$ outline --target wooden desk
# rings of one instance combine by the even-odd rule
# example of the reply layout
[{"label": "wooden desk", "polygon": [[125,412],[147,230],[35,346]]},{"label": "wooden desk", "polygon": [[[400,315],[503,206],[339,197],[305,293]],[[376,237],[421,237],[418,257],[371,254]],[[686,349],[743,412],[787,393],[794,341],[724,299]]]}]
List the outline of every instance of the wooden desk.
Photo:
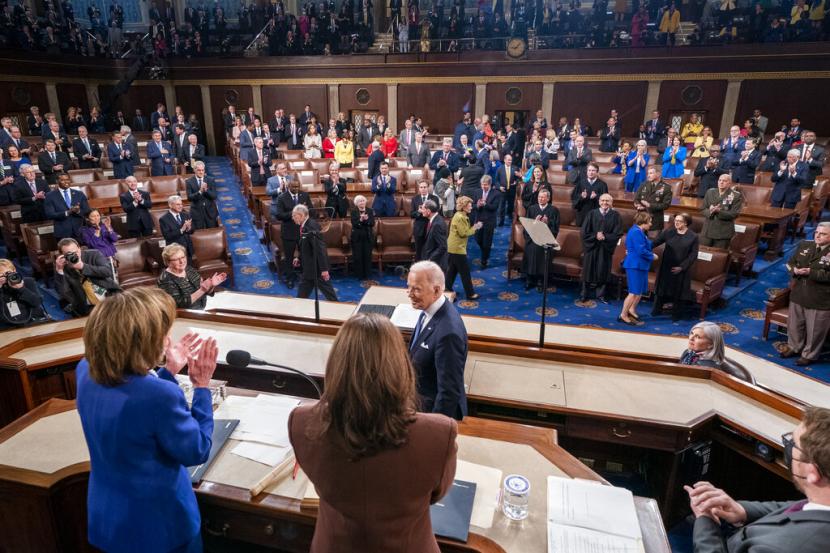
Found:
[{"label": "wooden desk", "polygon": [[[768,248],[764,258],[771,260],[781,256],[788,223],[795,212],[795,209],[777,208],[768,206],[744,205],[736,221],[737,224],[755,223],[761,225],[776,225],[774,232],[768,243]],[[680,196],[682,197],[673,197],[671,206],[665,211],[670,214],[675,214],[683,212],[694,214],[700,213],[703,207],[703,200],[695,197]],[[614,206],[617,207],[634,209],[634,193],[622,192],[613,192]]]},{"label": "wooden desk", "polygon": [[[491,529],[473,527],[467,544],[440,539],[441,549],[446,552],[527,553],[544,553],[546,549],[546,477],[551,474],[603,481],[600,477],[556,444],[556,431],[501,422],[468,418],[459,427],[459,458],[499,468],[505,473],[518,472],[530,478],[532,488],[529,518],[522,523],[512,523],[497,511]],[[24,468],[0,465],[0,534],[14,553],[38,553],[92,550],[86,542],[86,492],[89,470],[88,460],[61,467],[50,474]],[[203,534],[207,543],[231,544],[240,542],[288,551],[308,551],[316,514],[301,510],[299,500],[268,494],[261,495],[252,501],[245,489],[204,481],[195,489],[202,513]],[[636,502],[647,553],[670,553],[668,543],[655,501],[638,497]],[[0,444],[18,435],[30,425],[47,416],[74,410],[74,401],[51,400],[0,431]],[[61,439],[71,441],[84,440],[78,425],[72,427],[77,436],[67,431]],[[216,462],[228,453],[227,445]],[[267,472],[267,467],[260,465],[259,471]]]}]

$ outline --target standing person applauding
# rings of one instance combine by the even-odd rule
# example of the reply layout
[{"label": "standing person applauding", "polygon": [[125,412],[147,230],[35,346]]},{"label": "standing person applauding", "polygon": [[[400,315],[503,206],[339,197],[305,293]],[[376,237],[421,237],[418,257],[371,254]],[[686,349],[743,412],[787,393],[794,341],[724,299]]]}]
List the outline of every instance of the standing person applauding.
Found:
[{"label": "standing person applauding", "polygon": [[[202,340],[193,332],[174,342],[170,334],[176,315],[175,304],[165,292],[147,287],[139,287],[108,298],[95,308],[86,323],[84,331],[85,358],[77,365],[77,406],[91,458],[88,494],[88,540],[95,547],[111,553],[196,553],[202,551],[200,513],[186,467],[206,462],[211,448],[213,425],[212,402],[208,385],[215,370],[218,350],[214,339]],[[194,389],[191,409],[174,377],[186,366]],[[158,366],[163,358],[166,366]]]},{"label": "standing person applauding", "polygon": [[288,421],[289,437],[300,466],[310,479],[320,497],[320,507],[310,551],[314,553],[356,553],[373,552],[396,553],[438,553],[439,549],[430,522],[429,505],[438,501],[451,488],[456,466],[456,422],[444,415],[417,412],[416,376],[400,333],[388,319],[380,315],[358,313],[343,324],[334,341],[326,367],[326,389],[319,402],[301,405],[292,411]]},{"label": "standing person applauding", "polygon": [[466,250],[469,237],[474,235],[477,230],[484,225],[480,222],[470,225],[469,215],[473,208],[472,199],[466,196],[461,196],[456,201],[456,212],[451,221],[448,239],[448,251],[449,265],[446,277],[446,290],[452,290],[456,276],[460,274],[463,286],[468,300],[474,300],[480,297],[475,291],[473,287]]},{"label": "standing person applauding", "polygon": [[652,253],[652,247],[647,234],[651,224],[651,216],[645,212],[638,212],[634,218],[633,224],[626,235],[626,256],[621,266],[626,270],[628,286],[628,294],[624,301],[623,307],[618,321],[630,325],[639,326],[643,324],[636,312],[636,308],[642,296],[648,292],[648,271],[653,260],[657,259],[657,255]]}]

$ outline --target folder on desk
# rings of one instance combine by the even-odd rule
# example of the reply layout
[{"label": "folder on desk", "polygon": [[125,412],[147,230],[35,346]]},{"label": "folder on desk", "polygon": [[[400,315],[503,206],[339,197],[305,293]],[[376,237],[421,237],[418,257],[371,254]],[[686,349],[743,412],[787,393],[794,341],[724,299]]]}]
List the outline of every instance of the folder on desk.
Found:
[{"label": "folder on desk", "polygon": [[430,507],[430,514],[433,531],[435,535],[453,539],[463,542],[467,542],[476,490],[476,483],[454,480],[453,484],[447,494],[440,500]]},{"label": "folder on desk", "polygon": [[236,419],[215,419],[213,432],[211,449],[207,461],[199,465],[188,467],[188,471],[190,475],[192,484],[196,485],[200,483],[204,475],[210,467],[215,458],[240,422]]}]

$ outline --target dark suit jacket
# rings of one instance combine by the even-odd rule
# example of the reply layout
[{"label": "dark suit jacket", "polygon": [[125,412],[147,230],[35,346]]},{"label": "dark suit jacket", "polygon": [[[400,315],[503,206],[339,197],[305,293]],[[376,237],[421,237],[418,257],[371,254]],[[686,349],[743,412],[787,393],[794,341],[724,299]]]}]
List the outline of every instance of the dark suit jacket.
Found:
[{"label": "dark suit jacket", "polygon": [[137,165],[141,163],[139,149],[137,140],[133,134],[130,134],[123,138],[122,141],[123,143],[128,145],[132,153],[131,160],[133,166]]},{"label": "dark suit jacket", "polygon": [[619,126],[615,126],[613,132],[610,132],[609,127],[606,127],[601,131],[600,136],[601,143],[599,149],[602,152],[616,152],[618,148],[620,139],[620,130]]},{"label": "dark suit jacket", "polygon": [[144,132],[150,129],[149,123],[149,119],[145,116],[139,117],[137,116],[133,118],[131,130],[135,132]]},{"label": "dark suit jacket", "polygon": [[576,147],[572,147],[568,152],[566,160],[566,165],[568,168],[568,175],[567,179],[569,183],[575,183],[586,177],[588,164],[592,159],[591,149],[586,146],[583,147],[581,155],[577,156],[578,151]]},{"label": "dark suit jacket", "polygon": [[[410,215],[413,220],[413,236],[418,237],[424,237],[428,222],[428,220],[421,215],[418,208],[424,203],[421,195],[419,194],[412,198]],[[440,202],[438,198],[435,194],[427,194],[427,200],[433,200],[440,208]]]},{"label": "dark suit jacket", "polygon": [[783,202],[788,203],[797,203],[801,198],[801,188],[810,188],[809,181],[809,170],[806,163],[798,161],[796,165],[795,177],[791,177],[788,169],[779,175],[779,171],[774,172],[771,178],[774,184],[771,196],[771,203]]},{"label": "dark suit jacket", "polygon": [[440,413],[460,421],[467,413],[467,404],[464,383],[464,370],[468,349],[466,328],[451,301],[445,300],[443,305],[427,323],[420,333],[416,342],[410,342],[410,354],[416,371],[418,392],[421,397],[421,411],[426,412]]},{"label": "dark suit jacket", "polygon": [[297,196],[298,198],[297,204],[294,203],[292,196],[288,191],[279,196],[276,202],[277,206],[276,217],[282,222],[281,227],[281,236],[283,240],[299,240],[300,236],[300,231],[299,226],[294,223],[291,216],[294,206],[298,204],[304,204],[311,210],[312,204],[309,194],[305,192],[299,192]]},{"label": "dark suit jacket", "polygon": [[260,170],[261,166],[259,160],[256,148],[252,148],[248,151],[246,160],[250,168],[250,176],[252,185],[257,186],[263,186],[271,176],[271,157],[270,150],[263,146],[262,151],[263,156],[262,167],[264,173],[260,176]]},{"label": "dark suit jacket", "polygon": [[755,172],[761,160],[761,153],[755,148],[745,161],[741,161],[740,155],[734,159],[732,166],[732,179],[735,184],[754,184]]},{"label": "dark suit jacket", "polygon": [[[10,198],[13,203],[17,203],[21,205],[21,220],[26,223],[42,221],[46,219],[44,208],[44,200],[36,200],[26,180],[20,175],[16,179],[10,192]],[[46,181],[42,178],[35,178],[37,192],[49,192],[49,187]]]},{"label": "dark suit jacket", "polygon": [[303,141],[303,128],[300,124],[295,124],[295,132],[291,133],[291,123],[288,121],[285,125],[285,129],[283,133],[284,138],[287,143],[287,148],[293,150],[302,149],[304,148]]},{"label": "dark suit jacket", "polygon": [[172,141],[175,154],[175,157],[182,163],[188,160],[186,156],[185,152],[189,144],[187,137],[188,133],[184,132],[179,135],[174,134]]},{"label": "dark suit jacket", "polygon": [[507,180],[506,167],[504,164],[497,170],[495,186],[501,191],[506,192],[508,191],[508,183],[511,190],[515,190],[521,182],[521,179],[515,175],[515,171],[520,170],[515,164],[510,166],[513,173],[510,177],[509,184]]},{"label": "dark suit jacket", "polygon": [[[73,142],[73,153],[78,162],[79,168],[84,169],[100,167],[100,160],[102,156],[102,151],[97,141],[93,138],[87,137],[90,147],[88,151],[80,138],[76,138]],[[83,155],[90,154],[99,161],[87,160],[83,159]]]},{"label": "dark suit jacket", "polygon": [[54,233],[55,239],[59,241],[64,238],[78,238],[80,230],[84,223],[85,217],[89,214],[90,210],[86,195],[82,192],[69,189],[70,193],[71,205],[80,205],[80,213],[74,213],[69,211],[62,192],[59,188],[47,193],[44,203],[45,217],[54,221]]},{"label": "dark suit jacket", "polygon": [[448,253],[447,248],[448,230],[446,222],[440,213],[435,217],[431,226],[427,225],[428,230],[425,236],[425,240],[422,252],[422,259],[435,262],[446,272],[448,264]]},{"label": "dark suit jacket", "polygon": [[64,275],[55,273],[55,287],[64,302],[70,305],[75,315],[86,315],[90,309],[85,293],[82,287],[82,277],[89,279],[92,283],[105,289],[108,295],[120,291],[120,286],[114,281],[111,263],[98,250],[92,249],[81,250],[81,259],[85,266],[79,271],[65,266]]},{"label": "dark suit jacket", "polygon": [[[320,503],[311,551],[337,551],[341,553],[352,553],[402,551],[424,553],[439,553],[430,520],[429,505],[438,501],[451,487],[455,473],[457,428],[454,421],[437,415],[419,413],[408,427],[407,443],[352,462],[338,439],[328,432],[319,439],[310,439],[306,430],[314,426],[313,403],[302,405],[291,412],[288,423],[289,437],[299,463],[315,487],[320,497]],[[413,463],[418,466],[418,471],[412,471]],[[402,544],[404,535],[407,547]]]},{"label": "dark suit jacket", "polygon": [[230,131],[235,125],[235,118],[237,114],[228,112],[223,117],[224,126],[226,132],[230,132]]},{"label": "dark suit jacket", "polygon": [[372,152],[368,158],[368,166],[367,173],[370,179],[374,179],[374,177],[380,174],[380,164],[384,161],[385,157],[381,149],[377,149]]},{"label": "dark suit jacket", "polygon": [[[159,224],[161,232],[167,244],[177,243],[185,247],[189,256],[192,256],[192,244],[191,235],[194,229],[193,225],[189,232],[182,232],[181,227],[176,221],[172,213],[168,211],[159,220]],[[186,211],[182,211],[180,215],[181,216],[182,224],[191,219],[191,215]]]},{"label": "dark suit jacket", "polygon": [[694,549],[696,553],[748,553],[756,551],[786,551],[804,553],[824,553],[830,540],[830,511],[822,510],[803,510],[789,513],[785,512],[792,504],[791,502],[758,502],[740,501],[747,513],[747,524],[733,532],[729,537],[724,537],[721,527],[708,517],[700,517],[695,520],[693,533]]},{"label": "dark suit jacket", "polygon": [[[60,173],[65,172],[72,169],[69,158],[67,154],[56,150],[55,153],[55,157],[56,161],[53,163],[51,155],[48,151],[44,150],[38,156],[38,166],[46,181],[50,184],[55,184]],[[55,165],[62,165],[63,169],[57,172],[53,169]]]},{"label": "dark suit jacket", "polygon": [[[192,155],[190,152],[190,144],[186,143],[180,159],[181,163],[187,162],[193,162],[204,161],[205,157],[205,147],[201,144],[197,144]],[[192,163],[187,168],[187,173],[193,173],[194,171]]]},{"label": "dark suit jacket", "polygon": [[709,158],[703,158],[698,161],[698,164],[694,171],[694,176],[699,177],[700,179],[697,192],[698,197],[703,198],[708,190],[717,187],[717,182],[720,176],[728,172],[725,168],[722,160],[719,161],[717,166],[711,169],[707,169],[707,162]]},{"label": "dark suit jacket", "polygon": [[[810,176],[809,181],[812,186],[818,176],[822,174],[824,164],[825,164],[826,153],[825,149],[814,143],[811,153],[811,157],[810,161],[806,162],[808,164]],[[803,159],[804,151],[807,147],[805,143],[797,147],[800,152],[799,159]]]},{"label": "dark suit jacket", "polygon": [[478,201],[483,197],[483,191],[480,187],[473,197],[473,212],[476,214],[475,221],[495,225],[498,211],[501,202],[502,196],[499,190],[491,187],[489,191],[485,204],[482,206],[478,206]]},{"label": "dark suit jacket", "polygon": [[[444,153],[441,148],[433,153],[428,166],[433,174],[433,184],[435,184],[439,178],[438,174],[439,170],[438,163],[444,157]],[[459,157],[455,152],[451,151],[447,154],[446,165],[451,173],[455,173],[459,167]]]},{"label": "dark suit jacket", "polygon": [[217,193],[215,183],[212,177],[206,176],[203,180],[208,185],[205,191],[201,193],[197,178],[194,175],[186,180],[186,186],[187,196],[190,202],[191,214],[193,221],[194,229],[211,228],[217,226],[218,209],[216,203]]},{"label": "dark suit jacket", "polygon": [[299,252],[302,271],[302,279],[313,280],[319,277],[320,273],[329,270],[329,264],[326,249],[326,245],[322,237],[320,225],[313,218],[309,218],[298,231],[300,236]]},{"label": "dark suit jacket", "polygon": [[372,142],[373,136],[379,132],[376,126],[373,125],[369,127],[361,126],[357,129],[357,134],[355,138],[355,142],[357,146],[357,149],[364,152]]},{"label": "dark suit jacket", "polygon": [[132,232],[140,232],[145,231],[146,234],[154,228],[152,217],[149,212],[152,206],[151,198],[149,193],[143,190],[139,190],[142,200],[137,206],[134,205],[132,195],[129,191],[123,193],[119,196],[121,207],[127,215],[127,222],[128,230]]},{"label": "dark suit jacket", "polygon": [[128,145],[122,142],[120,151],[129,152],[130,157],[121,157],[119,150],[114,142],[110,142],[107,147],[107,156],[113,167],[114,178],[119,179],[123,179],[133,174],[133,165],[131,157],[138,154],[132,151]]},{"label": "dark suit jacket", "polygon": [[171,143],[163,140],[161,142],[161,149],[167,150],[167,154],[162,154],[155,141],[150,140],[147,144],[147,156],[151,165],[151,176],[158,176],[173,175],[174,173],[172,162],[175,156],[175,152]]},{"label": "dark suit jacket", "polygon": [[151,128],[158,128],[158,122],[160,118],[164,118],[166,120],[170,121],[170,117],[167,111],[160,113],[156,110],[151,113],[150,120],[151,124]]},{"label": "dark suit jacket", "polygon": [[57,138],[51,131],[47,131],[46,136],[44,136],[44,141],[50,139],[61,139],[63,143],[59,144],[56,143],[56,151],[60,151],[66,153],[70,152],[71,146],[71,142],[67,136],[62,129],[59,132]]}]

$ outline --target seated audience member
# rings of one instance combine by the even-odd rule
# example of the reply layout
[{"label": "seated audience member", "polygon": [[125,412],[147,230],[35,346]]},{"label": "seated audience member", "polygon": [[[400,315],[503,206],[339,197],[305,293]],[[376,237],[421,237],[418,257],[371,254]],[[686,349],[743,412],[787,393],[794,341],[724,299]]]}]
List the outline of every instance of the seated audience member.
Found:
[{"label": "seated audience member", "polygon": [[100,166],[100,161],[102,153],[99,145],[96,139],[88,136],[88,129],[83,125],[78,128],[78,137],[73,142],[73,152],[78,164],[79,168],[84,169],[96,168]]},{"label": "seated audience member", "polygon": [[97,250],[113,263],[117,249],[116,244],[120,237],[112,228],[110,217],[102,217],[100,213],[97,209],[92,209],[87,216],[86,221],[86,225],[80,228],[79,234],[81,242],[89,248]]},{"label": "seated audience member", "polygon": [[158,286],[173,298],[177,308],[204,310],[207,300],[207,296],[212,296],[217,286],[221,285],[227,278],[226,273],[216,273],[207,279],[203,279],[198,271],[189,265],[187,251],[183,246],[177,243],[166,245],[162,252],[162,259],[166,267],[158,279]]},{"label": "seated audience member", "polygon": [[0,317],[0,328],[9,328],[23,326],[30,323],[49,320],[42,305],[43,301],[36,282],[33,278],[21,275],[11,261],[7,259],[0,259]]},{"label": "seated audience member", "polygon": [[[320,402],[304,404],[291,412],[288,424],[289,436],[299,464],[314,485],[320,497],[319,513],[311,547],[311,551],[413,551],[438,553],[439,549],[430,523],[429,505],[436,502],[450,489],[455,472],[457,426],[453,420],[439,414],[419,413],[415,372],[400,334],[389,320],[376,314],[356,314],[342,326],[335,339],[326,368],[326,388]],[[412,471],[414,457],[420,470]],[[401,536],[406,536],[406,546],[401,544]],[[375,485],[379,477],[383,482],[382,486]]]},{"label": "seated audience member", "polygon": [[58,175],[71,169],[70,159],[66,153],[57,149],[54,141],[50,139],[46,141],[44,150],[38,156],[38,167],[48,184],[56,184]]},{"label": "seated audience member", "polygon": [[393,176],[389,175],[389,165],[384,161],[380,163],[380,173],[372,179],[371,190],[375,195],[372,206],[376,216],[383,217],[393,217],[397,215],[397,204],[395,194],[397,187],[397,179]]},{"label": "seated audience member", "polygon": [[329,165],[329,175],[327,179],[323,181],[325,191],[327,196],[325,206],[330,211],[329,216],[336,218],[343,218],[347,216],[349,203],[347,195],[347,180],[339,176],[339,166],[335,161]]},{"label": "seated audience member", "polygon": [[112,140],[107,147],[107,156],[113,167],[113,177],[117,179],[124,179],[133,174],[133,159],[132,161],[133,151],[130,145],[124,142],[120,132],[114,132],[112,135]]},{"label": "seated audience member", "polygon": [[55,287],[60,295],[61,303],[65,305],[65,310],[75,316],[85,316],[106,297],[121,291],[120,287],[114,279],[111,263],[98,251],[93,249],[86,249],[82,251],[77,241],[71,238],[64,238],[58,242],[59,255],[55,258]]},{"label": "seated audience member", "polygon": [[732,179],[735,184],[753,184],[755,179],[755,172],[761,160],[761,154],[756,148],[756,141],[751,138],[747,138],[744,151],[733,162],[731,167]]},{"label": "seated audience member", "polygon": [[46,181],[41,177],[37,177],[33,166],[24,164],[20,166],[20,174],[15,181],[13,188],[9,191],[10,201],[21,205],[21,220],[25,223],[30,223],[42,221],[46,219],[44,208],[44,203],[46,195],[49,191],[49,187]]},{"label": "seated audience member", "polygon": [[716,323],[704,321],[694,325],[690,331],[689,335],[688,348],[681,354],[679,362],[685,365],[695,365],[718,368],[725,362],[725,349],[722,331]]},{"label": "seated audience member", "polygon": [[320,226],[316,220],[309,218],[309,210],[305,205],[299,204],[294,206],[291,214],[293,222],[299,228],[299,257],[293,258],[293,267],[301,269],[302,278],[298,290],[298,298],[308,298],[311,294],[315,287],[323,294],[328,301],[338,301],[336,293],[332,285],[326,246],[321,234]]},{"label": "seated audience member", "polygon": [[186,190],[190,204],[193,221],[193,230],[218,227],[218,208],[216,203],[217,195],[216,187],[213,178],[206,175],[204,162],[199,161],[194,164],[195,174],[186,180]]},{"label": "seated audience member", "polygon": [[375,223],[374,212],[371,208],[367,207],[367,200],[362,194],[354,197],[354,208],[351,213],[351,238],[350,242],[353,258],[354,271],[357,277],[362,280],[370,276],[372,269],[372,251],[375,242],[374,235],[374,227]]},{"label": "seated audience member", "polygon": [[58,241],[64,238],[79,238],[79,233],[86,217],[91,212],[86,196],[83,192],[71,189],[71,177],[67,174],[61,174],[58,183],[58,188],[47,193],[44,202],[44,209],[46,217],[54,222],[54,236]]},{"label": "seated audience member", "polygon": [[[87,504],[87,538],[94,547],[108,551],[124,550],[126,543],[134,551],[180,552],[187,553],[202,551],[200,513],[186,467],[206,462],[210,451],[213,428],[212,397],[208,385],[215,369],[218,350],[214,338],[203,340],[195,333],[189,333],[175,343],[169,334],[177,314],[174,303],[163,291],[149,287],[139,287],[105,300],[93,311],[84,328],[85,358],[76,366],[77,406],[91,458]],[[194,390],[190,408],[175,378],[185,366]],[[152,489],[152,500],[147,498],[148,489]],[[165,366],[158,365],[163,358]]]},{"label": "seated audience member", "polygon": [[720,175],[728,173],[728,168],[724,167],[723,161],[720,156],[720,145],[714,145],[709,149],[707,157],[700,157],[694,170],[694,176],[699,178],[697,193],[698,198],[703,198],[708,190],[716,188]]},{"label": "seated audience member", "polygon": [[771,196],[771,207],[777,207],[794,208],[801,199],[801,190],[811,188],[809,181],[809,168],[807,163],[799,160],[799,149],[790,149],[787,155],[787,159],[779,164],[777,171],[773,173],[772,180],[774,184]]},{"label": "seated audience member", "polygon": [[702,212],[704,219],[704,223],[700,238],[700,245],[728,250],[731,240],[735,233],[735,220],[740,213],[743,203],[743,197],[739,190],[733,187],[729,174],[722,174],[717,180],[717,188],[709,189],[704,196]]},{"label": "seated audience member", "polygon": [[154,225],[150,210],[152,207],[152,203],[150,195],[147,191],[140,189],[138,181],[134,176],[130,175],[124,179],[129,189],[119,196],[121,207],[127,215],[127,227],[131,237],[135,238],[152,235],[154,232]]},{"label": "seated audience member", "polygon": [[3,157],[2,149],[0,149],[0,162],[4,165],[5,176],[16,177],[20,175],[20,166],[24,164],[31,164],[30,158],[28,156],[20,154],[18,148],[13,144],[9,144],[7,150],[7,156]]},{"label": "seated audience member", "polygon": [[806,496],[804,500],[779,502],[737,501],[708,482],[698,482],[692,486],[684,486],[690,497],[691,508],[695,518],[693,534],[694,550],[698,553],[773,551],[808,553],[824,553],[830,540],[830,451],[830,409],[808,406],[796,430],[781,436],[784,447],[784,460],[796,488]]},{"label": "seated audience member", "polygon": [[187,252],[188,258],[192,257],[193,251],[191,236],[194,230],[193,225],[193,220],[190,214],[183,209],[183,202],[181,196],[173,195],[168,198],[169,211],[159,219],[159,224],[161,232],[167,245],[177,243],[183,246]]}]

